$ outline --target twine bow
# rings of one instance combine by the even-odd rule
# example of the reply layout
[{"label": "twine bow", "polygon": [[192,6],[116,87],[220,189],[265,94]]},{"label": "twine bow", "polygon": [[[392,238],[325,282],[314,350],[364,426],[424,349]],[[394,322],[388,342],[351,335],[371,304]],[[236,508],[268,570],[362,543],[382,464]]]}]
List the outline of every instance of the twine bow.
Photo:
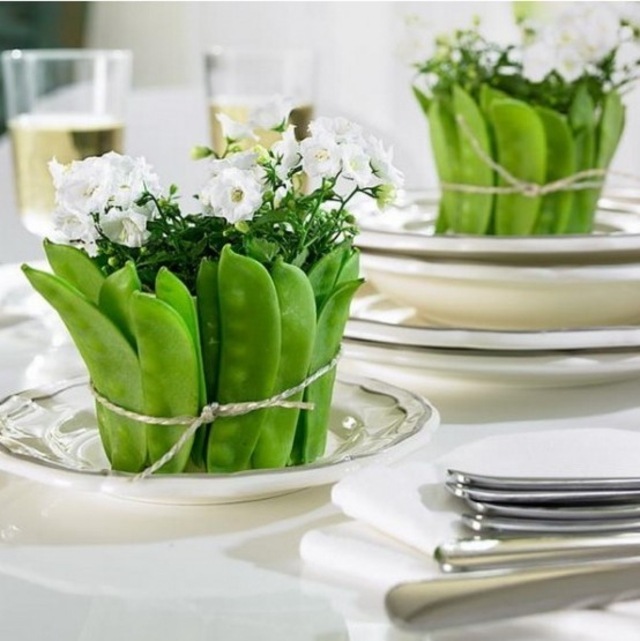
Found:
[{"label": "twine bow", "polygon": [[176,454],[202,425],[214,423],[217,418],[244,415],[257,410],[275,407],[290,409],[314,409],[314,403],[299,401],[287,401],[286,399],[300,392],[317,380],[336,367],[340,356],[339,352],[331,361],[316,371],[299,384],[273,396],[262,400],[222,404],[215,402],[204,406],[198,416],[158,417],[149,416],[128,410],[112,402],[97,391],[91,382],[90,389],[97,402],[118,415],[150,425],[167,426],[184,425],[188,426],[173,446],[156,461],[131,479],[135,481],[148,477],[154,473],[169,461],[173,459]]}]

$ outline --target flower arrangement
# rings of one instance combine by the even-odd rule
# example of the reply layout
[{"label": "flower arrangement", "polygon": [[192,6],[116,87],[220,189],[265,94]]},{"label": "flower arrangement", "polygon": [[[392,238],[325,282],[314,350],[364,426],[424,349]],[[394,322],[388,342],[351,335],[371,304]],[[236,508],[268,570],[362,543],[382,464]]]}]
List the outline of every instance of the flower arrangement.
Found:
[{"label": "flower arrangement", "polygon": [[604,3],[574,3],[548,24],[526,19],[521,22],[522,43],[503,46],[484,38],[479,31],[478,25],[436,39],[433,54],[416,64],[415,96],[428,118],[431,144],[443,193],[437,228],[439,232],[510,235],[590,233],[600,192],[624,128],[625,112],[620,94],[637,79],[640,59],[623,59],[640,35],[640,29]]},{"label": "flower arrangement", "polygon": [[309,136],[298,144],[281,101],[260,112],[260,126],[282,132],[281,140],[268,149],[246,143],[256,139],[250,128],[222,117],[227,146],[221,155],[206,147],[196,147],[194,156],[209,163],[210,175],[197,197],[197,211],[183,213],[175,185],[163,192],[157,175],[144,159],[110,153],[62,166],[54,160],[50,167],[56,191],[56,235],[44,243],[52,274],[23,266],[29,281],[61,315],[87,367],[97,399],[96,410],[102,443],[113,469],[137,473],[203,471],[215,473],[310,463],[324,453],[336,360],[352,296],[360,285],[358,251],[351,244],[358,228],[347,206],[355,196],[373,198],[381,205],[391,202],[403,179],[382,143],[348,120],[321,118],[311,122]]}]

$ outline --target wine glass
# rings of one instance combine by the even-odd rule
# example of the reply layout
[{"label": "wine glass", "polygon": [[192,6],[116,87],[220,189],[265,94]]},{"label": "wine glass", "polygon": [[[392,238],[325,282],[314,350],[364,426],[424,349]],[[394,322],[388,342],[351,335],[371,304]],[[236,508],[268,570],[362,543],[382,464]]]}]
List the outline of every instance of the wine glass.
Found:
[{"label": "wine glass", "polygon": [[[252,110],[277,96],[290,100],[293,106],[288,121],[295,126],[296,139],[301,140],[307,135],[309,123],[313,116],[314,54],[309,49],[265,49],[216,46],[205,53],[205,70],[206,90],[212,147],[219,155],[224,150],[225,142],[217,115],[223,113],[238,123],[246,123]],[[258,130],[259,143],[268,148],[281,137],[277,132]]]},{"label": "wine glass", "polygon": [[23,224],[30,232],[40,236],[50,236],[53,230],[54,190],[47,163],[54,157],[63,164],[112,151],[122,152],[124,143],[124,109],[131,82],[131,52],[120,50],[47,49],[33,50],[10,50],[2,53],[2,63],[8,130],[12,145],[15,181],[18,210]]},{"label": "wine glass", "polygon": [[[54,188],[48,165],[53,157],[63,164],[112,151],[122,152],[124,144],[124,108],[131,84],[132,53],[124,50],[34,49],[30,50],[10,50],[2,52],[2,71],[8,130],[12,152],[17,208],[23,226],[34,235],[55,239],[53,220],[54,204]],[[45,331],[35,329],[42,335],[48,334],[52,344],[65,340],[66,335],[48,305],[25,284],[21,282],[5,289],[0,298],[0,326],[4,327],[27,320],[45,324]]]}]

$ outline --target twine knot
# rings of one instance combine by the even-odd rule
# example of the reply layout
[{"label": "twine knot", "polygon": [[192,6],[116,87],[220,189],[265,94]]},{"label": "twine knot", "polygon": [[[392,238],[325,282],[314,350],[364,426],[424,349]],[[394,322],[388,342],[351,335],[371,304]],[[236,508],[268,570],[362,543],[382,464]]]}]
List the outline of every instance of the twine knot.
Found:
[{"label": "twine knot", "polygon": [[138,474],[132,477],[133,482],[151,475],[169,462],[202,425],[214,423],[218,417],[239,416],[261,409],[277,407],[288,409],[300,409],[311,410],[315,407],[313,403],[298,401],[285,400],[301,391],[336,367],[340,357],[339,353],[328,363],[311,374],[299,384],[266,399],[252,401],[222,404],[217,402],[213,402],[204,406],[198,416],[158,417],[150,416],[129,410],[112,402],[97,391],[92,381],[90,385],[91,391],[97,402],[118,415],[150,425],[165,426],[185,425],[186,428],[174,445],[155,462]]}]

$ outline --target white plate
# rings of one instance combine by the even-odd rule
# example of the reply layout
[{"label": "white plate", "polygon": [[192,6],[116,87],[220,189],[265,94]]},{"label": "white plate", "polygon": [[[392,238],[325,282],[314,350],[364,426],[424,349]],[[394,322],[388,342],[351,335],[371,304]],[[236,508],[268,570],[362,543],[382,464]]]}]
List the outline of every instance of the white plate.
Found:
[{"label": "white plate", "polygon": [[501,265],[485,263],[445,261],[362,253],[361,262],[364,274],[378,290],[399,304],[414,307],[421,318],[431,325],[464,328],[504,330],[570,329],[592,327],[640,324],[640,262],[627,264],[543,266]]},{"label": "white plate", "polygon": [[626,199],[602,199],[595,220],[595,233],[583,235],[527,236],[479,236],[455,234],[435,235],[438,194],[426,192],[407,192],[400,204],[381,213],[364,204],[355,211],[362,231],[356,240],[357,245],[367,251],[445,259],[503,262],[515,264],[547,264],[596,263],[640,260],[640,204]]},{"label": "white plate", "polygon": [[566,351],[587,350],[600,352],[610,350],[631,351],[640,349],[640,327],[629,326],[537,331],[501,331],[466,329],[429,326],[420,318],[413,307],[399,305],[370,287],[366,287],[352,300],[351,315],[345,331],[347,338],[375,343],[401,345],[407,347],[448,348],[472,350],[511,351],[535,352],[559,350]]},{"label": "white plate", "polygon": [[91,397],[85,379],[62,382],[50,387],[22,392],[10,396],[0,404],[0,469],[46,484],[92,492],[103,492],[120,498],[170,504],[208,504],[246,501],[284,494],[310,487],[333,483],[349,472],[374,462],[388,462],[412,452],[426,444],[439,423],[439,413],[427,401],[410,392],[376,381],[359,379],[339,380],[335,389],[327,453],[313,464],[276,470],[260,470],[226,474],[200,474],[158,475],[134,481],[134,475],[111,471],[100,442]]},{"label": "white plate", "polygon": [[531,352],[424,348],[400,346],[348,339],[343,340],[343,358],[341,364],[343,370],[354,375],[389,380],[419,394],[427,394],[434,398],[438,390],[469,385],[473,386],[484,385],[527,389],[544,388],[573,387],[623,381],[640,377],[640,353],[632,349],[603,353],[579,351],[565,353],[561,351]]}]

